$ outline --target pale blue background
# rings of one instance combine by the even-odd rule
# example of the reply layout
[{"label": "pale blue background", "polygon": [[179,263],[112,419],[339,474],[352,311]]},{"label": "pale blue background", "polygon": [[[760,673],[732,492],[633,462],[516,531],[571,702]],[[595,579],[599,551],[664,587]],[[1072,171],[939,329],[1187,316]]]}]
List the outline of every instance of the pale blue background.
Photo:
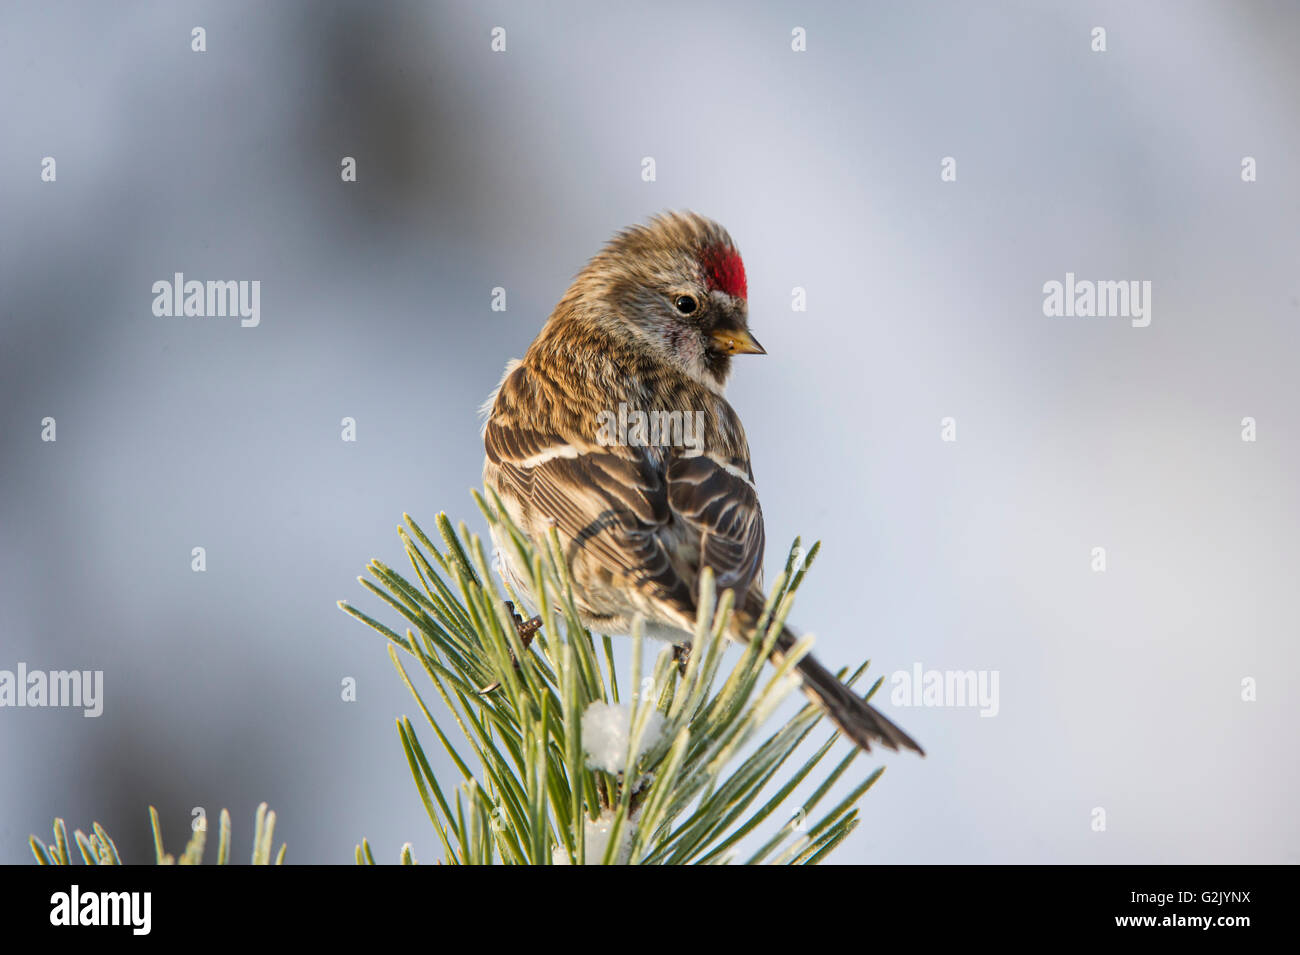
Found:
[{"label": "pale blue background", "polygon": [[[749,430],[774,565],[796,532],[825,543],[794,614],[831,664],[1000,670],[1001,715],[932,708],[893,712],[931,755],[890,759],[842,862],[1300,862],[1296,744],[1298,453],[1300,8],[1292,3],[708,4],[14,3],[0,7],[0,667],[103,668],[108,701],[98,721],[68,711],[0,710],[0,861],[29,861],[26,838],[60,814],[79,827],[100,819],[132,859],[148,859],[147,804],[160,806],[168,839],[179,847],[193,806],[233,809],[241,855],[260,799],[278,809],[291,861],[347,862],[363,834],[388,861],[408,839],[427,862],[437,849],[392,724],[414,708],[377,639],[334,607],[344,597],[375,610],[354,579],[371,556],[401,561],[395,527],[405,509],[430,524],[439,508],[481,526],[467,491],[481,475],[478,409],[509,357],[520,356],[575,271],[614,230],[665,208],[693,208],[726,224],[746,256],[753,328],[770,355],[739,362],[731,395]],[[196,278],[262,280],[262,324],[154,318],[150,285],[178,270]],[[1065,275],[1153,281],[1153,323],[1044,318],[1041,285]],[[339,182],[341,156],[358,157],[360,182]],[[1108,28],[1109,52],[1089,52],[1092,26]],[[58,444],[38,440],[43,416],[58,418]],[[958,419],[958,443],[939,442],[941,417]],[[940,158],[957,157],[958,182],[939,182]],[[343,676],[359,680],[359,702],[338,701]],[[342,416],[358,419],[358,443],[339,441]],[[208,573],[190,572],[192,546],[207,547]],[[1244,415],[1258,418],[1258,443],[1238,439]],[[508,53],[488,51],[495,25],[508,29]],[[1259,182],[1240,182],[1244,155],[1258,158]],[[57,157],[58,183],[38,179],[44,155]],[[1244,676],[1259,680],[1259,702],[1239,701]],[[1108,548],[1108,573],[1088,569],[1095,545]],[[207,28],[208,53],[189,51],[194,25]],[[791,287],[808,289],[808,312],[790,311]],[[792,27],[808,29],[808,52],[790,52]],[[508,312],[488,308],[496,285],[508,288]],[[1090,831],[1092,807],[1108,810],[1107,832]],[[657,158],[658,182],[639,179],[645,155]]]}]

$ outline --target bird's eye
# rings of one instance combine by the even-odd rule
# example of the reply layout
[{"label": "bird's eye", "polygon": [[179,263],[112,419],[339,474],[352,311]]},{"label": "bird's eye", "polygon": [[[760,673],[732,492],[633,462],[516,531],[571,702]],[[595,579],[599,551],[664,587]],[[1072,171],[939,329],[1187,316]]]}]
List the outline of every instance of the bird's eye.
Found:
[{"label": "bird's eye", "polygon": [[676,298],[674,304],[678,311],[683,314],[692,314],[697,308],[697,303],[695,299],[688,295],[681,295]]}]

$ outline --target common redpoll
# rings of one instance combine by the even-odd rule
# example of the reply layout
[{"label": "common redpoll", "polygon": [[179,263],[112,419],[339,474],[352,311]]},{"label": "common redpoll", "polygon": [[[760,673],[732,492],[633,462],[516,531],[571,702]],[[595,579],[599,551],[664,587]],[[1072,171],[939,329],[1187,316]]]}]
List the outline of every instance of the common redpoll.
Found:
[{"label": "common redpoll", "polygon": [[[512,361],[492,398],[485,433],[484,483],[500,497],[511,519],[535,541],[554,526],[567,554],[576,602],[585,625],[601,633],[628,633],[637,614],[645,620],[646,633],[688,648],[695,629],[698,578],[703,565],[713,569],[718,590],[735,590],[732,638],[748,640],[765,604],[761,581],[765,531],[743,425],[723,394],[733,355],[766,353],[748,329],[746,272],[736,247],[723,227],[694,213],[671,213],[620,232],[580,272],[521,361]],[[858,746],[921,749],[909,736],[847,687],[809,654],[797,666],[804,690]],[[516,591],[526,596],[528,572],[513,566],[513,550],[497,539],[506,574]],[[778,638],[773,656],[779,660],[797,639],[787,627]]]}]

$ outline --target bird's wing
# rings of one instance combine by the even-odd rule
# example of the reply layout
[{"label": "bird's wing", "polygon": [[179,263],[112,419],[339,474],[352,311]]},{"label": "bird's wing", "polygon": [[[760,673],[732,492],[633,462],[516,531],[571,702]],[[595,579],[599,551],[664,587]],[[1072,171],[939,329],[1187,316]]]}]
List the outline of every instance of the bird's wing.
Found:
[{"label": "bird's wing", "polygon": [[503,495],[513,497],[527,524],[554,522],[572,565],[580,547],[584,559],[616,586],[630,584],[690,621],[694,619],[698,573],[702,563],[712,567],[720,589],[732,587],[742,599],[760,572],[764,543],[762,515],[745,460],[715,458],[706,453],[689,457],[679,449],[602,446],[582,435],[567,435],[529,425],[528,417],[518,413],[507,381],[484,431],[488,462],[495,467]]},{"label": "bird's wing", "polygon": [[739,601],[760,578],[765,540],[762,512],[747,462],[740,459],[727,461],[700,454],[693,457],[678,454],[672,457],[667,468],[669,505],[680,518],[700,533],[700,565],[713,568],[718,589],[734,588]]},{"label": "bird's wing", "polygon": [[495,414],[488,422],[484,437],[488,460],[495,468],[503,498],[512,498],[527,531],[553,524],[566,548],[566,557],[573,568],[580,554],[584,566],[597,568],[610,586],[636,586],[686,617],[693,617],[694,600],[691,588],[661,537],[672,518],[663,471],[642,449],[571,444],[557,435],[544,435]]}]

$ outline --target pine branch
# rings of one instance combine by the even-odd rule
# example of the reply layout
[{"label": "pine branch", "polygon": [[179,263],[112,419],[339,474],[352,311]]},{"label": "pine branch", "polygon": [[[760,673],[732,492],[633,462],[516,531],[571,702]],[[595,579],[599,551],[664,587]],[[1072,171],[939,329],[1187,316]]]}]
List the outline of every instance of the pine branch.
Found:
[{"label": "pine branch", "polygon": [[[643,673],[643,625],[634,625],[630,681],[620,690],[609,637],[602,638],[604,666],[577,610],[559,539],[554,532],[536,549],[500,508],[474,494],[487,522],[501,529],[518,566],[531,568],[529,584],[543,626],[525,648],[505,600],[522,607],[518,594],[500,592],[480,538],[439,513],[436,523],[441,549],[408,514],[399,530],[415,580],[376,560],[360,583],[403,619],[404,635],[343,601],[340,607],[387,638],[394,666],[459,779],[439,781],[411,719],[398,720],[398,737],[447,864],[554,863],[713,864],[737,860],[740,843],[783,809],[833,747],[835,732],[788,777],[781,771],[818,724],[822,712],[810,703],[771,735],[760,739],[763,723],[798,684],[793,669],[812,641],[804,640],[775,668],[766,661],[817,548],[804,555],[796,538],[750,643],[724,677],[722,667],[733,594],[716,595],[711,572],[702,574],[695,641],[683,673],[666,646]],[[746,863],[819,864],[858,824],[856,805],[884,769],[874,770],[816,822],[808,818],[858,755],[855,747]],[[356,848],[357,863],[375,863],[366,840]],[[443,705],[431,709],[426,700],[430,686]],[[402,850],[403,863],[415,862],[409,842]],[[419,687],[408,667],[424,671]]]},{"label": "pine branch", "polygon": [[[179,859],[165,852],[157,810],[150,805],[149,810],[155,849],[155,862],[160,865],[197,865],[202,863],[207,832],[206,819],[203,825],[192,830],[191,837]],[[85,865],[123,865],[112,839],[98,822],[93,822],[90,835],[78,830],[74,832],[74,840]],[[74,861],[69,851],[66,823],[62,818],[55,818],[53,827],[54,843],[47,845],[34,835],[30,836],[29,843],[38,863],[44,865],[73,865]],[[256,810],[251,863],[255,865],[270,865],[276,814],[263,803]],[[220,814],[217,865],[229,865],[231,838],[231,822],[229,812],[223,808]],[[283,864],[287,850],[287,844],[282,844],[275,858],[275,865]]]}]

